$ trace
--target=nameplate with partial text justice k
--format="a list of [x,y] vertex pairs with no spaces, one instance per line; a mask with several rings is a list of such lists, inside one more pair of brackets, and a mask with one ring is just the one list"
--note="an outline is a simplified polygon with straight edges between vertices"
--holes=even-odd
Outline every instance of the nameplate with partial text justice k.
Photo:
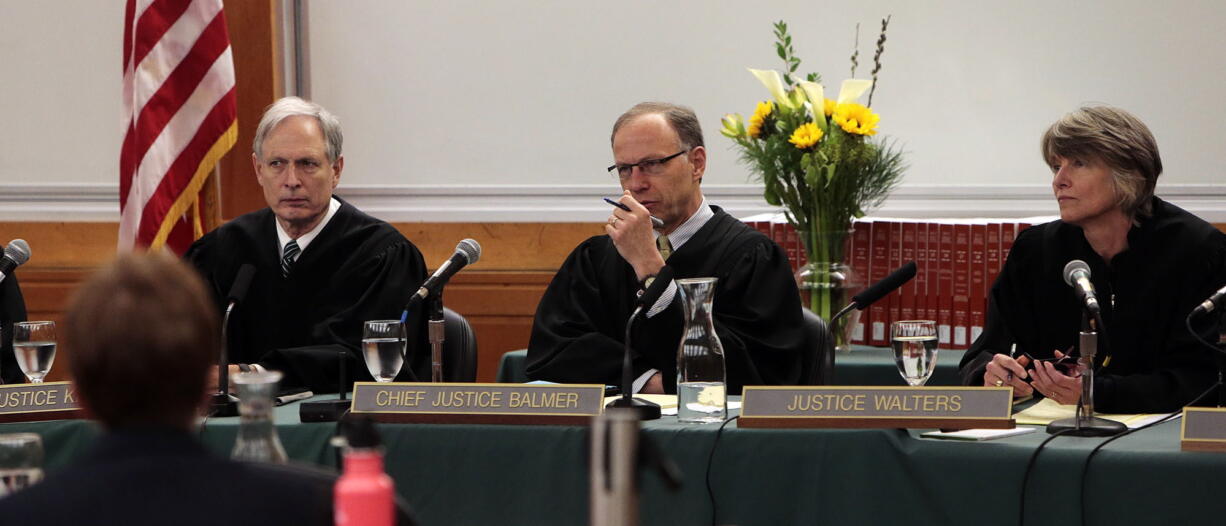
[[522,424],[587,425],[592,417],[599,415],[603,408],[604,386],[597,384],[509,384],[487,383],[393,383],[359,382],[354,384],[351,412],[368,415],[377,420],[389,422]]
[[75,389],[71,382],[50,382],[35,384],[18,384],[0,385],[0,422],[18,422],[81,418],[82,413],[76,397]]
[[737,427],[806,428],[915,428],[966,429],[981,428],[1006,429],[1016,427],[1012,416],[1012,389],[1008,387],[904,387],[856,386],[746,386],[743,391],[741,414]]
[[1226,452],[1226,408],[1188,407],[1183,410],[1181,425],[1181,449],[1187,451],[1219,451]]

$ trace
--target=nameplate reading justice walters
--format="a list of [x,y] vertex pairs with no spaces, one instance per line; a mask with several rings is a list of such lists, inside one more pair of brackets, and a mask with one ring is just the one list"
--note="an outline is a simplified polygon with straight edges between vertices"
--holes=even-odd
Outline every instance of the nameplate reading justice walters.
[[1181,449],[1197,451],[1226,451],[1226,408],[1189,407],[1183,410],[1181,426]]
[[354,384],[352,413],[368,413],[378,420],[404,422],[544,424],[585,424],[592,417],[600,414],[603,408],[604,385],[594,384],[504,384],[458,383],[391,383],[359,382]]
[[987,428],[1013,428],[1011,387],[837,387],[831,386],[787,387],[748,386],[744,388],[739,427],[829,427],[852,428],[931,428],[954,429]]
[[50,383],[0,385],[0,422],[13,422],[79,418],[81,413],[76,397],[75,389],[70,382],[48,382]]

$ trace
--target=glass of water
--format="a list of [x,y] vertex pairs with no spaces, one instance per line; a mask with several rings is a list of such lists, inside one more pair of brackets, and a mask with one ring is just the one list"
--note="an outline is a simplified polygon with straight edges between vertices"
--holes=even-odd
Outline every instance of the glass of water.
[[404,326],[399,320],[374,320],[366,321],[364,327],[362,345],[365,361],[369,371],[377,382],[390,382],[395,378],[402,368],[406,352],[406,334]]
[[40,436],[33,433],[14,433],[12,434],[0,434],[0,497],[10,494],[36,483],[42,479],[43,449]]
[[41,383],[52,367],[56,352],[56,327],[54,322],[50,321],[30,321],[13,323],[13,346],[15,357],[21,369],[31,383]]
[[891,342],[897,367],[902,377],[910,386],[923,386],[935,370],[938,340],[935,322],[930,320],[894,321],[891,326]]

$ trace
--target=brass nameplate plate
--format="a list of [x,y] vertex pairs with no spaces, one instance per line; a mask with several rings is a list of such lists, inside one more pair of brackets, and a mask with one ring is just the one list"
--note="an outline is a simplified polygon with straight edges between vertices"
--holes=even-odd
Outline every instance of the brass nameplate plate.
[[473,423],[540,424],[586,424],[591,417],[599,415],[603,410],[604,386],[597,384],[508,384],[486,383],[393,383],[357,382],[354,386],[351,412],[369,414],[378,420],[402,422]]
[[10,422],[33,421],[77,418],[81,417],[81,411],[76,396],[75,389],[70,382],[51,382],[36,384],[20,384],[0,385],[0,422]]
[[1007,387],[926,387],[768,386],[748,386],[744,387],[739,427],[829,427],[852,428],[930,428],[953,429],[988,428],[1014,428],[1012,417],[1012,389]]
[[1188,407],[1183,410],[1181,426],[1181,449],[1199,451],[1226,451],[1226,408],[1214,408]]

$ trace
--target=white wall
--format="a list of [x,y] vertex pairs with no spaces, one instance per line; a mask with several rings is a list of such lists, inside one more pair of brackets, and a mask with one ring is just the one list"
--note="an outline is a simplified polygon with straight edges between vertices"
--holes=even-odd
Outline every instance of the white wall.
[[[766,94],[744,67],[778,68],[770,23],[783,17],[790,23],[802,71],[818,70],[832,87],[846,77],[854,24],[860,21],[860,76],[867,74],[881,16],[894,14],[874,107],[882,116],[881,132],[904,143],[912,166],[903,185],[881,213],[923,215],[1030,215],[1054,211],[1045,189],[1048,176],[1036,150],[1039,135],[1053,119],[1085,102],[1106,102],[1132,110],[1150,125],[1161,144],[1166,170],[1158,191],[1213,220],[1226,222],[1226,186],[1219,184],[1218,145],[1226,135],[1226,110],[1218,94],[1226,83],[1226,3],[1213,1],[884,1],[761,0],[753,2],[669,1],[309,1],[309,93],[340,116],[347,134],[342,192],[373,212],[394,220],[600,220],[607,211],[597,198],[614,190],[614,181],[602,169],[609,164],[608,132],[613,119],[633,103],[651,98],[693,105],[705,125],[711,164],[706,182],[709,194],[747,213],[764,207],[717,127],[724,112],[748,113]],[[32,218],[46,208],[82,209],[59,184],[97,196],[113,190],[119,136],[119,84],[122,2],[0,3],[7,28],[0,36],[0,63],[5,63],[2,106],[10,124],[0,129],[0,219]]]

